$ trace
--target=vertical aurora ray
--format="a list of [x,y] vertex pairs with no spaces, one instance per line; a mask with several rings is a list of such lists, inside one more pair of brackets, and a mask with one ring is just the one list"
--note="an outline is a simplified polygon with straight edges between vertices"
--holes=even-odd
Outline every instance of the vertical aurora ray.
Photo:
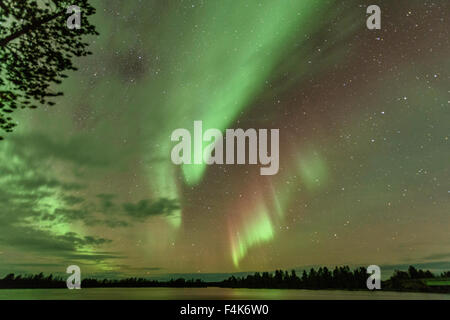
[[243,228],[238,231],[230,231],[231,253],[233,263],[235,267],[239,267],[239,262],[243,259],[251,247],[270,241],[274,236],[274,232],[272,222],[267,210],[264,206],[260,206],[251,217],[251,220],[244,224]]
[[268,178],[267,184],[267,188],[262,188],[254,184],[250,188],[253,192],[262,195],[255,201],[250,203],[250,205],[243,205],[238,211],[245,213],[238,219],[231,217],[229,223],[229,236],[231,256],[232,261],[235,267],[239,267],[240,262],[247,256],[252,248],[267,243],[273,239],[276,234],[275,230],[285,221],[288,209],[291,205],[299,189],[304,186],[309,191],[317,191],[327,183],[327,165],[325,160],[320,156],[318,152],[305,149],[305,152],[299,153],[287,167],[286,172],[275,178]]

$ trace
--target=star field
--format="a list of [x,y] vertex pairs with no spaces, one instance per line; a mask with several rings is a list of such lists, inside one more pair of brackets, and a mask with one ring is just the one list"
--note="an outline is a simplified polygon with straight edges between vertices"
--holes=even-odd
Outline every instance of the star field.
[[[367,30],[365,10],[370,3],[354,1],[158,1],[109,1],[92,1],[98,12],[92,19],[101,36],[89,39],[93,55],[76,61],[79,71],[72,73],[62,86],[64,93],[55,106],[17,112],[21,125],[0,144],[0,275],[9,272],[23,273],[63,271],[67,265],[78,264],[85,273],[113,276],[182,273],[209,273],[287,269],[311,265],[393,265],[418,262],[437,269],[450,265],[449,164],[450,83],[449,4],[445,1],[378,1],[382,11],[382,30]],[[202,120],[205,128],[280,129],[280,170],[276,176],[261,176],[257,165],[174,165],[170,159],[172,130],[192,127],[193,120]]]

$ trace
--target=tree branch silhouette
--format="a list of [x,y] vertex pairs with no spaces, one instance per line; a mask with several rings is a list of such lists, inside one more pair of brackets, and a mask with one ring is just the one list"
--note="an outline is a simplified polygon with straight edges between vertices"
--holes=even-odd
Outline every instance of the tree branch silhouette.
[[[66,22],[67,8],[67,2],[58,0],[38,1],[0,1],[0,61],[0,129],[5,132],[12,132],[16,124],[11,114],[18,108],[26,108],[35,109],[39,105],[52,105],[56,103],[48,100],[62,94],[62,92],[56,92],[52,89],[55,84],[60,84],[64,78],[67,78],[66,71],[77,70],[72,61],[73,57],[79,57],[91,54],[87,49],[89,44],[83,40],[85,36],[98,34],[94,26],[88,21],[88,17],[95,13],[95,9],[90,5],[88,0],[72,0],[69,5],[75,5],[81,8],[81,29],[69,29]],[[0,140],[4,139],[0,135]]]
[[30,24],[26,26],[20,30],[10,35],[5,38],[0,40],[0,46],[4,47],[5,46],[11,41],[12,41],[33,30],[40,27],[45,24],[65,14],[63,13],[65,12],[60,12],[49,16]]

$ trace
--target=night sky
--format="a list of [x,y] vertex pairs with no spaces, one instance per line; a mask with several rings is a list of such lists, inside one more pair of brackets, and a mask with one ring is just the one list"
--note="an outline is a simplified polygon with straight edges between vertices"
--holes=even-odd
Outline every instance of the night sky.
[[[450,173],[449,169],[450,101],[449,1],[274,1],[213,1],[107,0],[93,1],[98,13],[91,18],[101,36],[89,38],[93,55],[75,60],[80,71],[71,73],[60,88],[64,93],[55,106],[17,112],[18,128],[0,143],[0,276],[9,273],[64,272],[68,265],[80,265],[83,275],[128,276],[158,276],[175,273],[225,273],[299,268],[314,265],[388,265],[421,264],[433,270],[450,268]],[[280,129],[280,170],[276,176],[260,176],[260,165],[174,165],[170,159],[172,131],[178,128],[193,130],[193,120],[202,120],[204,128]],[[366,7],[377,3],[382,9],[381,31],[366,29]]]

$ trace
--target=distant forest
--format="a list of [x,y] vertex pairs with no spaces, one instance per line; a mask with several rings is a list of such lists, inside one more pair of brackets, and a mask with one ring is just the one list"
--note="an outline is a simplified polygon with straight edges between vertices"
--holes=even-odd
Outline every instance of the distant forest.
[[[243,277],[231,277],[220,282],[205,282],[199,279],[191,279],[187,280],[182,278],[165,281],[150,280],[143,278],[107,279],[82,279],[81,288],[122,288],[131,287],[135,288],[142,287],[213,287],[211,286],[234,288],[262,288],[285,289],[320,289],[367,290],[366,282],[369,275],[366,268],[362,267],[352,270],[347,266],[341,266],[330,270],[326,267],[321,267],[317,270],[313,268],[308,272],[304,270],[299,277],[293,269],[291,272],[278,270],[272,273],[268,272],[257,273]],[[406,271],[397,271],[387,280],[382,282],[382,290],[441,292],[450,293],[450,271],[444,272],[438,276],[435,275],[428,270],[419,270],[412,266]],[[42,274],[24,276],[11,274],[0,280],[0,289],[39,288],[67,288],[66,280],[60,277],[46,276]]]

